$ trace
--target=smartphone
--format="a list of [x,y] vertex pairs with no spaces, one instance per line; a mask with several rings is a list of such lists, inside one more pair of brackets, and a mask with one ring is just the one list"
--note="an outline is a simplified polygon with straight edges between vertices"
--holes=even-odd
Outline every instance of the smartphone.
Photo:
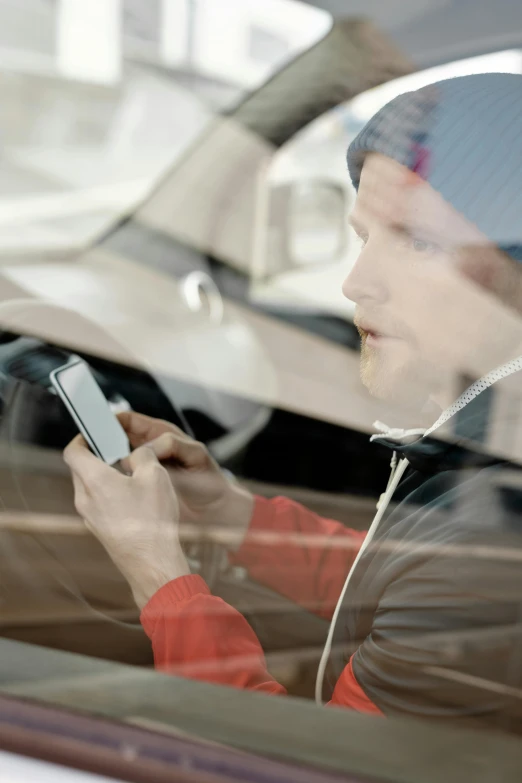
[[82,360],[75,360],[50,373],[50,380],[57,393],[62,400],[94,454],[107,463],[113,465],[130,454],[130,445],[126,434],[118,420],[112,411],[107,400],[95,379],[88,365]]

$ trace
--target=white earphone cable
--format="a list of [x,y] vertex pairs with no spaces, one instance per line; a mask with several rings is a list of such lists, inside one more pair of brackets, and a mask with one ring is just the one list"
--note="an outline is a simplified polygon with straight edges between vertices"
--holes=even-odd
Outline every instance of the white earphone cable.
[[324,678],[331,651],[335,629],[348,586],[359,561],[372,540],[376,532],[389,503],[409,463],[407,459],[402,459],[390,477],[386,491],[379,501],[376,514],[369,529],[366,537],[350,569],[335,609],[324,648],[319,665],[315,690],[315,700],[317,705],[322,706],[322,695]]

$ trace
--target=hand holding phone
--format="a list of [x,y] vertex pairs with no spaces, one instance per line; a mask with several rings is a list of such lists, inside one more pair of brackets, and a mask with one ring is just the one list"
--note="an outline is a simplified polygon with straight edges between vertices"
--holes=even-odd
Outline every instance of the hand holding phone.
[[86,363],[82,360],[75,360],[57,369],[50,374],[51,383],[62,400],[84,438],[95,455],[111,466],[130,455],[131,451],[129,441],[123,428],[111,409],[107,400]]

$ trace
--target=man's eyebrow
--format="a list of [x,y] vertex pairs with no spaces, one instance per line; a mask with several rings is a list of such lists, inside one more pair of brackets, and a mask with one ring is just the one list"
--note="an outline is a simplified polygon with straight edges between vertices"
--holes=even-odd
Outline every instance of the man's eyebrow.
[[[415,233],[412,228],[402,222],[394,222],[396,223],[390,224],[388,228],[396,234],[405,237],[412,237]],[[366,228],[361,220],[352,214],[348,218],[348,222],[359,237],[368,235],[368,229]],[[427,241],[432,241],[429,236],[424,237],[424,232],[421,232],[422,236]]]
[[404,223],[398,222],[391,225],[390,229],[397,234],[403,237],[420,239],[427,242],[437,244],[441,243],[441,236],[436,234],[432,231],[421,227],[416,228],[407,225]]
[[412,236],[412,229],[403,223],[397,222],[390,225],[390,229],[394,232],[403,236]]

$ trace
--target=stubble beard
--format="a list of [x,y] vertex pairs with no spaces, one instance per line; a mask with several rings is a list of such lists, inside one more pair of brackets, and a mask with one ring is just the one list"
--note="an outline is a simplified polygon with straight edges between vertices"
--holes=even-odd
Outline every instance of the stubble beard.
[[395,366],[383,350],[366,345],[366,339],[363,335],[361,339],[360,372],[361,381],[371,396],[377,399],[406,406],[413,411],[420,411],[430,399],[437,395],[441,385],[445,382],[441,374],[440,368],[435,367],[414,357]]

